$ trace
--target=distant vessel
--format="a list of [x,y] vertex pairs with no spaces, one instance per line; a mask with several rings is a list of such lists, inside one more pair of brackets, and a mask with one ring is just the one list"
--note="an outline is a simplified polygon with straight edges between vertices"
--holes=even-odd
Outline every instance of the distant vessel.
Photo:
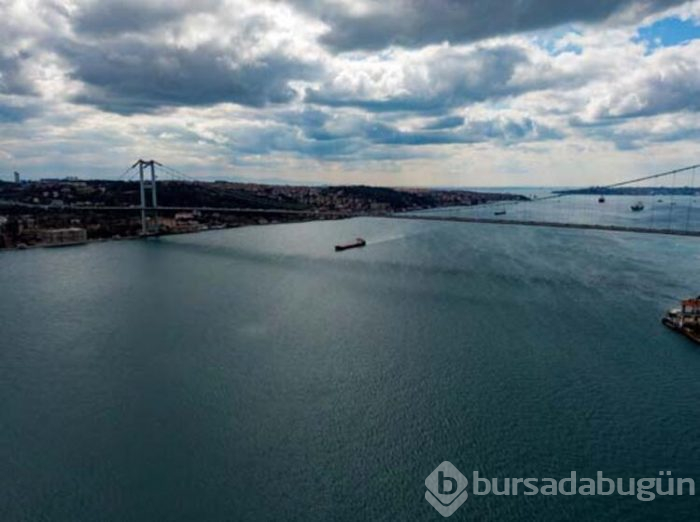
[[601,195],[598,199],[598,202],[601,203],[605,203],[605,197]]
[[630,207],[632,211],[636,212],[644,210],[644,205],[641,201],[636,203]]
[[676,308],[668,311],[666,315],[662,318],[662,323],[671,329],[684,335],[695,342],[700,343],[700,295],[696,298],[686,299],[681,302],[681,308]]
[[507,214],[505,210],[500,210],[502,211],[498,211],[494,212],[494,215],[498,216]]
[[365,240],[361,238],[357,238],[355,242],[347,244],[341,245],[337,245],[335,246],[335,250],[336,252],[354,248],[364,247],[366,245],[366,241]]

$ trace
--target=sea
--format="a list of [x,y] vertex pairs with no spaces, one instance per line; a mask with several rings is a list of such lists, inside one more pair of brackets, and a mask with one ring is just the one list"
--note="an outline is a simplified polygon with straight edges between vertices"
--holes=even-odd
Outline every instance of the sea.
[[[467,477],[510,478],[567,478],[574,470],[579,477],[659,477],[661,471],[700,483],[700,346],[661,325],[660,318],[681,299],[700,294],[700,238],[505,225],[359,218],[261,226],[165,237],[0,253],[0,520],[5,521],[218,521],[443,520],[426,499],[426,477],[447,460]],[[699,499],[686,493],[641,500],[635,495],[513,495],[476,495],[471,492],[451,520],[695,520]],[[368,246],[336,254],[333,245],[363,237]]]

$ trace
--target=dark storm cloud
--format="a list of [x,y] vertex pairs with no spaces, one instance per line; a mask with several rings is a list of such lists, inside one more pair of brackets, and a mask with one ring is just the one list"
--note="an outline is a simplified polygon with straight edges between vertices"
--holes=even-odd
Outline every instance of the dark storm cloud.
[[602,21],[628,8],[633,8],[640,13],[652,13],[684,2],[685,0],[506,0],[391,0],[373,2],[370,9],[359,14],[351,12],[344,5],[326,0],[291,0],[298,7],[322,18],[330,27],[330,31],[323,36],[323,43],[338,50],[379,49],[392,45],[416,47],[438,42],[470,42],[490,37],[546,28],[573,22],[597,22]]
[[284,112],[278,115],[277,119],[286,124],[296,126],[305,129],[321,129],[330,120],[331,116],[325,112],[315,109],[306,107],[301,111],[290,111]]
[[311,77],[315,72],[315,67],[282,54],[270,54],[251,61],[243,60],[232,51],[211,45],[203,45],[193,49],[175,47],[129,38],[123,38],[107,46],[76,44],[64,47],[62,53],[72,66],[71,76],[85,83],[86,89],[75,101],[96,106],[107,111],[127,114],[153,111],[162,107],[183,106],[204,106],[227,102],[257,107],[272,103],[289,102],[296,94],[289,85],[290,80]]
[[269,123],[263,126],[237,128],[232,130],[230,136],[231,148],[236,154],[249,155],[265,155],[280,152],[325,159],[347,157],[355,155],[364,155],[366,144],[361,136],[340,136],[334,135],[330,132],[326,133],[328,139],[317,139],[312,135],[321,128],[314,124],[307,127],[300,121],[298,125],[288,124],[284,118],[278,123]]
[[41,110],[35,87],[23,72],[22,66],[25,61],[32,58],[29,52],[17,52],[10,55],[0,55],[0,123],[19,123],[39,114]]
[[374,143],[397,145],[426,145],[460,143],[474,143],[488,141],[497,141],[503,143],[512,143],[526,141],[538,141],[564,138],[562,134],[554,129],[540,124],[529,118],[515,119],[499,118],[491,120],[481,120],[467,121],[461,126],[453,129],[429,131],[424,130],[414,131],[402,131],[392,126],[380,123],[369,126],[365,132],[366,137]]
[[454,120],[449,128],[430,130],[422,128],[414,130],[402,130],[376,116],[360,117],[335,113],[331,115],[320,110],[304,109],[303,111],[283,113],[278,116],[277,122],[251,133],[247,129],[236,130],[233,141],[237,152],[245,154],[265,154],[275,151],[295,152],[300,155],[327,159],[353,155],[366,160],[378,148],[394,147],[398,150],[385,159],[397,159],[401,154],[416,155],[428,154],[416,150],[422,146],[435,145],[492,142],[508,145],[517,143],[560,139],[564,137],[559,131],[529,118],[512,118],[500,117],[492,119],[464,120],[457,126]]
[[25,52],[21,52],[10,55],[4,55],[0,54],[0,94],[19,95],[30,95],[36,93],[30,81],[22,74],[22,65],[23,61],[30,59],[30,53]]
[[425,130],[434,130],[449,129],[461,126],[465,121],[463,117],[459,116],[446,116],[441,118],[436,119],[427,124],[422,128]]
[[77,32],[95,35],[105,36],[128,32],[140,32],[153,30],[164,24],[178,20],[188,14],[207,11],[219,4],[218,0],[199,0],[192,2],[181,0],[160,0],[147,2],[139,0],[93,0],[86,3],[80,4],[72,18],[73,26]]
[[384,124],[379,123],[369,126],[366,130],[366,136],[371,142],[380,144],[393,145],[411,145],[418,146],[422,145],[443,144],[460,143],[472,140],[465,139],[460,133],[445,132],[402,131],[392,126]]
[[[257,124],[243,123],[231,127],[212,140],[211,136],[192,136],[197,140],[210,140],[213,145],[224,142],[237,157],[253,156],[257,157],[279,153],[323,160],[360,161],[401,160],[405,159],[433,157],[437,152],[429,146],[450,144],[493,143],[504,146],[550,140],[563,139],[563,135],[555,129],[527,117],[502,117],[467,120],[461,125],[439,130],[426,130],[419,127],[414,130],[401,129],[394,124],[382,119],[381,115],[358,115],[356,111],[306,109],[277,111],[267,119]],[[173,131],[159,128],[156,133]]]
[[618,121],[615,125],[589,125],[581,128],[591,138],[607,143],[613,143],[618,151],[639,150],[656,143],[668,143],[684,141],[697,141],[700,137],[700,126],[682,124],[656,132],[643,128],[628,127]]

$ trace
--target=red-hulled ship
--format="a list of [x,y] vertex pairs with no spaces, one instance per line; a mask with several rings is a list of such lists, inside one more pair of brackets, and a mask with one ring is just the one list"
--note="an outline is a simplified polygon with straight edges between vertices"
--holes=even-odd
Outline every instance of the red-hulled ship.
[[698,298],[682,300],[680,308],[670,310],[662,320],[663,324],[670,328],[683,334],[690,339],[700,344],[700,295]]
[[366,241],[365,240],[361,238],[357,238],[355,242],[341,245],[337,245],[335,246],[335,250],[336,252],[354,248],[364,247],[366,245]]

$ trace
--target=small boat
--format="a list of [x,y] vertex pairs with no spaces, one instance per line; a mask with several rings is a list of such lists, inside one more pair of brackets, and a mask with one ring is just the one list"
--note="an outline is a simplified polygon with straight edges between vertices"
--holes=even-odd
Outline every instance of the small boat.
[[700,343],[700,295],[698,298],[690,299],[686,299],[681,302],[681,308],[675,308],[668,311],[666,315],[662,318],[662,323],[669,328],[682,334],[695,342]]
[[494,215],[498,216],[507,214],[505,210],[500,210],[502,211],[498,211],[494,212]]
[[598,199],[598,203],[605,203],[605,197],[601,195]]
[[363,247],[367,244],[365,240],[361,238],[357,238],[355,242],[341,245],[337,245],[335,246],[335,250],[336,252],[343,251],[349,249]]
[[632,211],[637,212],[644,210],[644,204],[640,201],[630,207]]

